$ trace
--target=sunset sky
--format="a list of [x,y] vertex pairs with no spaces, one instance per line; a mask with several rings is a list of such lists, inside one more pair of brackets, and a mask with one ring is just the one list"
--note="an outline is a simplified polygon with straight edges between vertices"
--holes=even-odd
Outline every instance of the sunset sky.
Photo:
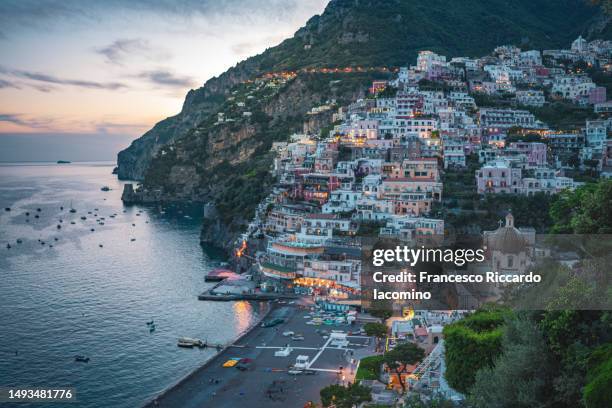
[[323,11],[328,0],[204,0],[200,1],[182,0],[106,0],[102,2],[74,0],[2,0],[0,4],[0,127],[0,134],[44,134],[51,138],[58,134],[121,135],[127,140],[137,137],[158,121],[179,111],[187,90],[201,86],[208,78],[219,74],[242,59],[260,52],[290,36],[312,16]]

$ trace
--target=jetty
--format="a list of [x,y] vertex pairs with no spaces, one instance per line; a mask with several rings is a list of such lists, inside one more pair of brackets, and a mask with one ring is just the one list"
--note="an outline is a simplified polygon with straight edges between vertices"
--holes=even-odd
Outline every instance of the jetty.
[[298,296],[294,294],[272,293],[259,292],[234,294],[230,293],[226,294],[222,293],[215,293],[212,289],[201,293],[198,297],[198,299],[204,301],[236,301],[240,300],[255,301],[270,301],[280,299],[298,299]]

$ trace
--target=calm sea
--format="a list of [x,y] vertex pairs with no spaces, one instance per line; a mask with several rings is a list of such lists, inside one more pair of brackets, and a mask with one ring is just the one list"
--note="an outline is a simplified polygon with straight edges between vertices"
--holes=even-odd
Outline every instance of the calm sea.
[[[204,276],[214,265],[214,254],[204,252],[198,244],[201,211],[196,209],[124,206],[120,199],[123,184],[111,174],[111,163],[74,163],[65,165],[49,164],[0,164],[0,386],[75,387],[78,400],[73,407],[136,407],[175,382],[210,358],[214,351],[181,349],[175,345],[179,336],[196,337],[222,343],[230,341],[251,324],[259,312],[254,305],[246,302],[199,302],[196,295],[210,285],[204,282]],[[75,354],[90,357],[89,363],[75,362]],[[155,331],[151,333],[146,322],[154,319]],[[100,191],[103,186],[111,187],[111,192]],[[68,211],[71,206],[78,211],[73,214]]]

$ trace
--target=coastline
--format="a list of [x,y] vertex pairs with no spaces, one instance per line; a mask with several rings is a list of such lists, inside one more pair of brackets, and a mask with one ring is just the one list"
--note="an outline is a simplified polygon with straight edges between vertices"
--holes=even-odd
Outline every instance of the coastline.
[[170,393],[175,391],[187,382],[208,368],[212,364],[225,355],[232,346],[252,333],[271,312],[275,308],[270,302],[265,302],[266,309],[255,322],[241,333],[227,345],[200,366],[196,368],[178,380],[178,381],[167,387],[161,392],[143,404],[142,407],[157,407],[156,402],[162,399]]

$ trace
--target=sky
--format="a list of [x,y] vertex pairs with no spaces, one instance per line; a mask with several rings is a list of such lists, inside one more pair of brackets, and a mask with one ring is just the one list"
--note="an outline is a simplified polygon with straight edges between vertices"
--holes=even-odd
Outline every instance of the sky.
[[[0,5],[0,143],[0,161],[28,157],[28,151],[14,146],[15,137],[28,135],[28,140],[46,139],[45,143],[80,143],[86,146],[95,137],[97,144],[111,139],[115,150],[121,148],[153,126],[157,121],[180,112],[186,91],[200,86],[208,79],[221,73],[238,62],[279,43],[289,37],[311,17],[322,12],[329,0],[106,0],[1,0]],[[7,145],[10,141],[13,154],[8,155]],[[25,137],[19,145],[27,145]]]

